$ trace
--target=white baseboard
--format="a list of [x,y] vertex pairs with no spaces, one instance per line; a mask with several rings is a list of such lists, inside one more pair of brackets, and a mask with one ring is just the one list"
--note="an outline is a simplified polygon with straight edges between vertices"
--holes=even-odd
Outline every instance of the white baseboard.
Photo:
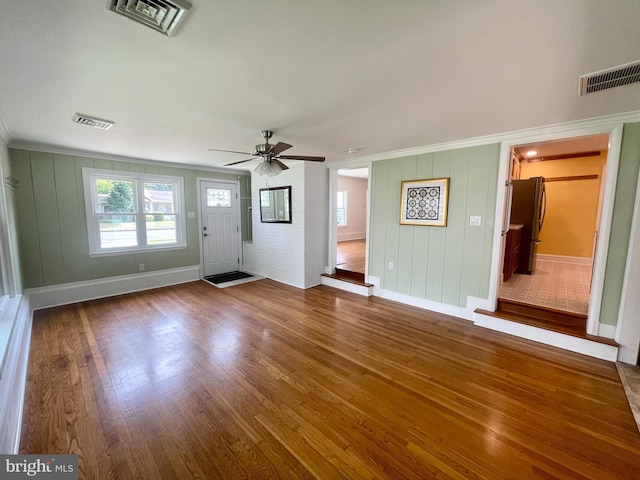
[[373,290],[373,295],[376,296],[408,305],[452,316],[471,321],[473,320],[473,310],[441,303],[408,295],[386,290],[379,287],[381,278],[369,275],[368,281],[374,285]]
[[321,276],[321,284],[360,295],[367,296],[367,297],[372,295],[372,287],[351,283],[352,282],[343,281],[329,277]]
[[123,294],[162,287],[199,280],[200,276],[200,265],[192,266],[113,277],[28,289],[27,291],[31,307],[34,310]]
[[490,316],[479,314],[475,314],[475,325],[537,342],[597,358],[614,362],[617,360],[618,352],[618,347],[595,342],[581,338],[563,334]]
[[546,254],[540,254],[538,253],[535,258],[539,261],[549,261],[565,263],[582,265],[586,265],[590,266],[592,263],[592,259],[589,257],[580,257],[566,256]]
[[616,326],[612,325],[604,324],[600,323],[598,331],[598,336],[599,336],[611,339],[615,339],[617,328]]
[[346,233],[342,234],[338,233],[337,236],[337,242],[349,241],[354,240],[363,240],[367,237],[366,236],[365,232],[356,232],[352,233]]
[[32,319],[32,311],[29,304],[28,295],[23,295],[20,299],[7,349],[6,359],[0,384],[0,454],[18,454],[27,374],[28,359],[31,335]]

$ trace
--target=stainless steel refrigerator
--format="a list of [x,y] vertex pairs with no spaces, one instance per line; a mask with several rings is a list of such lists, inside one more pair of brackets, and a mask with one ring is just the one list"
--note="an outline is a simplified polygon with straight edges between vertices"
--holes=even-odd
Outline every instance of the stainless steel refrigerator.
[[513,188],[511,214],[511,224],[523,225],[521,237],[520,256],[516,273],[531,274],[535,271],[537,247],[541,242],[539,236],[543,225],[546,208],[546,197],[544,177],[531,177],[533,178],[512,181]]

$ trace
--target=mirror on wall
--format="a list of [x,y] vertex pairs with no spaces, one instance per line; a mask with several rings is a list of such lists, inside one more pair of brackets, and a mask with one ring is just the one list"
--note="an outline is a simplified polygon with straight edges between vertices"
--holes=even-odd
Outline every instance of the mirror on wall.
[[262,223],[292,223],[291,216],[291,186],[264,188],[259,190],[260,196],[260,214]]

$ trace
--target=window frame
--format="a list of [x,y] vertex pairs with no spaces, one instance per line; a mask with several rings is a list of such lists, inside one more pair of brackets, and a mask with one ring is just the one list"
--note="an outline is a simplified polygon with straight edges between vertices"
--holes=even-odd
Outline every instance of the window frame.
[[[337,227],[344,227],[348,226],[347,219],[347,215],[348,211],[347,206],[347,199],[348,197],[347,193],[348,189],[338,189],[336,195],[336,223]],[[343,216],[343,223],[338,223],[338,211],[342,209],[344,213]],[[339,202],[338,201],[338,196],[342,193],[342,199],[343,207],[338,207]]]
[[[89,168],[82,168],[89,251],[90,257],[130,254],[142,252],[174,250],[186,248],[186,217],[184,209],[184,177]],[[121,213],[125,215],[135,216],[137,246],[106,248],[101,247],[100,228],[100,216],[105,214],[98,211],[98,204],[97,179],[103,179],[115,181],[129,182],[133,184],[134,213]],[[175,215],[175,224],[176,242],[151,245],[147,244],[146,216],[154,214],[145,212],[145,206],[144,187],[145,183],[165,183],[174,185],[174,194],[173,198],[174,212],[166,215]]]

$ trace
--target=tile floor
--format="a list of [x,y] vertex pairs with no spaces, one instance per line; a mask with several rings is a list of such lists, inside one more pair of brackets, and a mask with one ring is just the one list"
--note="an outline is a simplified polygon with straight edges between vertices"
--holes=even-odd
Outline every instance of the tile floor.
[[587,314],[591,279],[591,266],[551,261],[539,260],[536,265],[536,270],[532,275],[520,274],[515,274],[500,286],[499,293],[500,298],[567,311]]

